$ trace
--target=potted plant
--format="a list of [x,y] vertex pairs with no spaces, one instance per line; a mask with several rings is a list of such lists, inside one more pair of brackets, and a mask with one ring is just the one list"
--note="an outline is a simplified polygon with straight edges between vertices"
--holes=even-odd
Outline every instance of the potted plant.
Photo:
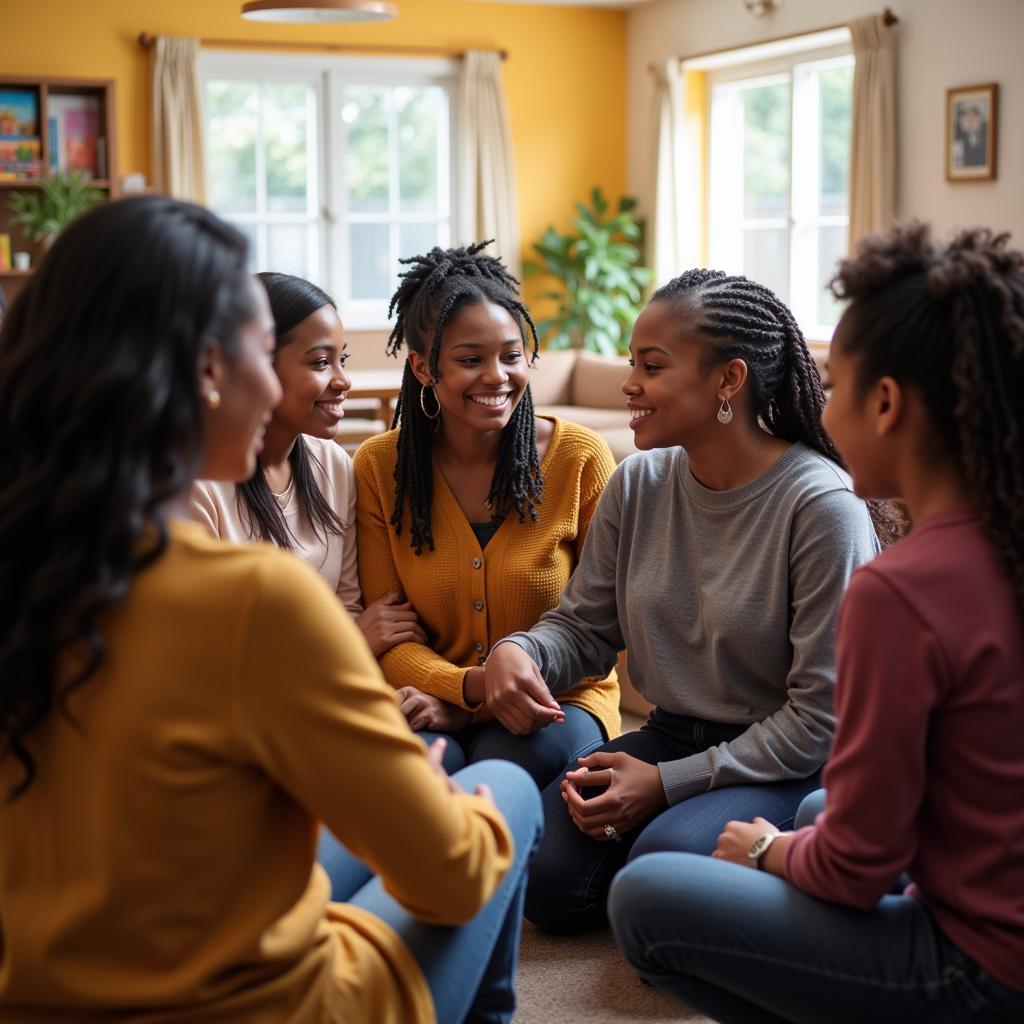
[[91,183],[91,179],[81,170],[71,170],[40,179],[36,188],[29,192],[13,192],[9,198],[9,207],[12,212],[11,222],[19,225],[30,241],[43,243],[48,246],[62,229],[78,216],[104,201],[106,195]]
[[635,199],[622,197],[614,214],[609,212],[609,204],[598,186],[591,192],[591,206],[576,203],[579,216],[571,222],[572,232],[563,234],[550,227],[533,247],[540,259],[524,263],[526,276],[547,275],[555,279],[559,287],[541,293],[541,297],[554,300],[558,305],[555,315],[538,321],[537,328],[542,341],[551,349],[586,348],[608,356],[627,352],[629,331],[639,312],[644,288],[652,279],[651,271],[640,265],[642,226],[634,214]]

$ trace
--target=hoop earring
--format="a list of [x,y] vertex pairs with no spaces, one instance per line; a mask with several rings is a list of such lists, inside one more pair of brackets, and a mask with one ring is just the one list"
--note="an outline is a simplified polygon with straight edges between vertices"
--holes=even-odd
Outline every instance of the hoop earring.
[[[441,409],[439,401],[433,391],[432,385],[422,385],[419,398],[420,405],[424,416],[429,420],[433,421],[438,419],[441,414]],[[433,395],[436,406],[436,410],[431,414],[427,409],[425,402],[425,393],[429,390]]]
[[720,423],[727,424],[732,421],[734,414],[727,398],[723,397],[721,406],[717,413],[717,418]]
[[213,411],[219,409],[221,402],[221,397],[219,391],[215,388],[211,388],[206,397],[206,403],[209,410]]

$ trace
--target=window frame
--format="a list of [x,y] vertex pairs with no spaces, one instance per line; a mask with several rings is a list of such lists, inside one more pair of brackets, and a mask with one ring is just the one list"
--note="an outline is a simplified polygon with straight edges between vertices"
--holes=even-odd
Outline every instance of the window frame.
[[[763,60],[749,61],[737,56],[737,62],[708,70],[705,117],[708,130],[705,173],[708,184],[707,213],[707,233],[709,258],[715,245],[716,220],[730,199],[722,193],[732,188],[731,202],[741,211],[735,219],[740,249],[747,219],[742,212],[742,199],[736,204],[736,180],[742,193],[742,159],[732,170],[733,181],[724,189],[715,187],[716,143],[724,131],[713,115],[717,88],[736,84],[787,80],[790,84],[789,182],[788,215],[752,227],[784,227],[787,233],[789,295],[788,303],[809,342],[827,343],[835,327],[818,322],[819,297],[817,286],[818,229],[833,226],[848,227],[850,215],[823,215],[815,209],[820,185],[820,130],[795,132],[797,118],[820,126],[818,90],[797,87],[801,81],[831,67],[853,66],[854,56],[851,41],[840,41],[812,49],[802,48]],[[733,143],[742,148],[742,137]],[[742,251],[738,262],[732,265],[742,266]]]
[[[388,329],[387,299],[352,301],[350,276],[345,270],[353,265],[348,240],[348,225],[363,219],[380,221],[380,215],[349,214],[345,186],[345,133],[341,113],[344,89],[347,85],[441,87],[447,99],[448,139],[438,159],[439,207],[436,215],[400,214],[398,221],[389,217],[392,245],[399,223],[415,221],[448,224],[448,241],[462,236],[456,201],[457,90],[459,61],[445,58],[383,58],[322,53],[286,54],[251,51],[201,50],[198,64],[204,137],[207,130],[206,93],[211,80],[305,83],[313,88],[318,108],[314,126],[315,153],[309,164],[314,180],[307,222],[316,227],[317,241],[311,247],[317,272],[309,276],[336,298],[347,327],[362,330]],[[292,224],[297,216],[257,212],[253,214],[225,215],[225,219],[243,224],[256,223],[260,232],[277,218]],[[257,149],[257,188],[259,196],[265,187],[259,145]],[[398,166],[392,166],[393,150],[389,155],[389,172],[394,179]],[[447,190],[442,186],[447,171]]]

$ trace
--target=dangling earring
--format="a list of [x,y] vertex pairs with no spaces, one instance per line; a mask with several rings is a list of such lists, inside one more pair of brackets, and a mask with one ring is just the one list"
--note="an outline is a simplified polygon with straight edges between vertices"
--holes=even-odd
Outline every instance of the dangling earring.
[[[422,385],[419,399],[422,412],[427,419],[432,421],[438,419],[441,413],[441,409],[439,401],[431,385]],[[436,406],[436,410],[431,414],[427,409],[425,402],[425,393],[429,390],[433,395]]]
[[727,424],[731,422],[733,418],[733,412],[727,398],[723,396],[721,406],[717,413],[717,418],[720,423]]
[[209,410],[216,410],[220,407],[221,401],[221,397],[219,391],[215,388],[211,388],[206,397],[206,403]]

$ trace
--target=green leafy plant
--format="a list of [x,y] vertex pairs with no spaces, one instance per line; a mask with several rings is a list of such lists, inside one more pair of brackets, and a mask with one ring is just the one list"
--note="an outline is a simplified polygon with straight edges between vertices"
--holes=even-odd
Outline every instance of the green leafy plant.
[[29,192],[15,192],[10,195],[8,204],[12,214],[11,220],[22,228],[27,237],[34,242],[45,241],[49,243],[67,224],[104,200],[104,193],[91,184],[91,179],[81,170],[72,170],[39,180],[37,188]]
[[591,191],[591,207],[577,202],[578,217],[571,221],[572,232],[563,235],[550,226],[533,248],[540,260],[528,260],[523,268],[527,276],[546,275],[558,282],[558,288],[541,292],[541,297],[554,300],[558,305],[555,315],[538,321],[537,328],[542,341],[551,349],[586,348],[608,356],[628,351],[629,330],[639,313],[644,289],[653,276],[648,269],[639,265],[641,258],[642,224],[634,215],[635,199],[622,197],[614,214],[599,186]]

